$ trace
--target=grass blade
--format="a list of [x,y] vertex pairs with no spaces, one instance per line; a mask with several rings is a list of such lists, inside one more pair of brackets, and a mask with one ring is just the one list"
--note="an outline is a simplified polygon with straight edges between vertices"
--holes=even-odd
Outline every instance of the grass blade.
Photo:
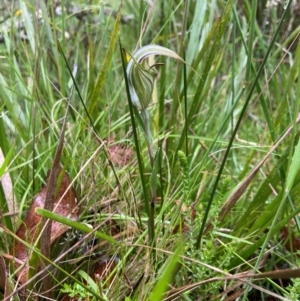
[[[70,219],[57,214],[41,208],[36,208],[36,213],[42,216],[61,223],[70,227],[86,233],[90,233],[94,231],[92,229],[88,226],[84,224],[79,223]],[[95,236],[96,236],[101,239],[105,240],[109,242],[117,245],[121,245],[121,244],[110,236],[98,231],[95,231]]]
[[102,68],[98,76],[93,90],[92,91],[90,98],[90,103],[88,109],[89,114],[90,114],[95,117],[95,110],[98,100],[99,100],[104,83],[109,72],[116,44],[118,40],[119,28],[121,16],[121,8],[120,6],[111,36],[108,48],[104,59]]

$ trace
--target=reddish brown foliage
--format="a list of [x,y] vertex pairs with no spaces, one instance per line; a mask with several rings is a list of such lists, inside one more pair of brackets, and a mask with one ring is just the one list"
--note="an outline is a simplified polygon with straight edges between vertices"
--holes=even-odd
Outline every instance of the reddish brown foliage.
[[[20,239],[31,245],[35,245],[40,229],[41,221],[42,217],[38,215],[35,211],[36,208],[44,208],[45,200],[47,192],[47,185],[45,185],[37,196],[33,200],[27,215],[18,230],[16,234]],[[54,205],[54,212],[66,217],[69,216],[73,219],[78,219],[79,209],[76,205],[77,202],[75,193],[72,187],[68,188],[70,185],[70,181],[69,176],[65,173],[60,184]],[[17,274],[19,283],[24,284],[27,280],[29,269],[28,260],[30,256],[31,252],[22,241],[16,240],[12,252],[17,260],[15,262],[15,267],[18,268],[22,265],[20,261],[25,265]],[[68,227],[57,222],[52,222],[51,233],[51,243],[69,229]],[[46,182],[48,183],[49,177],[48,175]]]

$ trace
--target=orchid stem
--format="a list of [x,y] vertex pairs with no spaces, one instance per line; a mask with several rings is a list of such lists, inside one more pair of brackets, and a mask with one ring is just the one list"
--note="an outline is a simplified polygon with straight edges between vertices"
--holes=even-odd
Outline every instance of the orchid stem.
[[148,112],[146,108],[145,110],[141,110],[141,117],[143,121],[145,128],[146,137],[150,159],[151,165],[153,169],[154,163],[154,149],[152,137],[150,129],[149,118]]

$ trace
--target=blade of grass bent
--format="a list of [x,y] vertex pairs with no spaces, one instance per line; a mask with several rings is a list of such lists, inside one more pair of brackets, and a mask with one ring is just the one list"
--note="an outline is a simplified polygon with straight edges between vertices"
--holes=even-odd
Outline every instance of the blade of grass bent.
[[234,226],[234,233],[240,233],[245,225],[247,226],[251,224],[257,217],[257,212],[262,212],[262,211],[266,204],[265,202],[273,192],[272,188],[277,186],[281,179],[280,174],[280,169],[283,169],[287,162],[288,150],[285,151],[285,152],[277,162],[277,163],[273,169],[268,175],[267,177],[260,186],[257,191],[251,202],[247,207],[245,211],[239,218],[236,222]]
[[224,277],[215,277],[211,278],[195,283],[190,284],[183,287],[176,288],[172,289],[164,299],[165,301],[170,300],[174,300],[185,292],[187,291],[191,291],[196,288],[205,285],[205,284],[220,281],[224,282],[232,280],[242,282],[251,286],[255,289],[267,294],[267,295],[274,296],[277,300],[290,301],[290,299],[285,298],[269,290],[267,290],[257,285],[252,284],[248,283],[246,279],[250,278],[259,279],[267,279],[265,278],[274,279],[282,279],[299,278],[300,274],[300,269],[288,269],[265,272],[259,274],[255,274],[247,272],[243,272],[235,275],[231,275]]
[[[273,235],[279,232],[282,228],[285,225],[296,215],[300,212],[300,206],[299,206],[295,208],[295,209],[292,213],[288,214],[285,218],[281,220],[272,227],[270,226],[269,231],[261,231],[265,233],[263,233],[262,237],[259,238],[255,243],[244,248],[245,245],[243,244],[238,245],[237,248],[239,251],[239,256],[241,257],[235,257],[232,261],[229,266],[229,269],[236,267],[242,263],[242,259],[246,260],[251,256],[261,247],[268,237]],[[269,227],[270,223],[270,221],[269,220],[268,225]]]
[[[257,173],[269,157],[271,156],[281,143],[281,142],[285,140],[287,136],[292,132],[293,126],[291,126],[272,148],[271,148],[261,161],[252,170],[247,177],[244,178],[244,179],[227,199],[223,205],[222,206],[221,211],[219,215],[219,220],[222,220],[230,211],[245,191]],[[206,233],[212,229],[212,223],[210,222],[209,221],[205,229],[204,233]],[[300,117],[299,116],[298,121],[300,121]]]

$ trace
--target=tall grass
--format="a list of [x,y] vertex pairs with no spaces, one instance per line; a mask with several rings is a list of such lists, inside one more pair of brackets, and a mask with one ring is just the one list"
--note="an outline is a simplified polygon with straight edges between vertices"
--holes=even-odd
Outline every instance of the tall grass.
[[[298,265],[295,233],[299,228],[299,143],[298,122],[300,87],[298,79],[300,67],[299,28],[296,20],[299,7],[292,0],[275,3],[271,1],[180,1],[160,0],[149,2],[128,0],[106,3],[99,1],[29,1],[4,2],[0,22],[0,144],[5,160],[0,166],[0,177],[8,173],[13,183],[18,220],[10,218],[9,206],[3,183],[0,187],[1,219],[0,254],[6,259],[8,287],[2,296],[5,301],[11,295],[16,300],[23,299],[18,294],[13,259],[14,234],[27,212],[32,199],[41,189],[58,147],[64,116],[69,105],[61,164],[68,172],[73,183],[81,210],[79,220],[75,222],[40,209],[39,214],[69,226],[70,230],[51,246],[50,270],[53,279],[55,300],[61,300],[65,292],[84,295],[87,300],[196,300],[266,300],[269,295],[281,300],[297,300],[300,291],[298,281],[290,270],[286,271],[287,284],[267,274],[260,279],[254,274],[286,268],[295,269]],[[185,63],[165,57],[155,57],[151,64],[162,62],[148,110],[156,160],[151,162],[138,115],[127,101],[125,67],[129,57],[139,48],[149,44],[158,44],[174,51],[184,59]],[[41,280],[31,273],[26,299],[45,295]],[[113,263],[113,267],[97,284],[92,269],[104,262]],[[37,243],[28,247],[44,260]],[[153,219],[149,224],[150,205]]]

